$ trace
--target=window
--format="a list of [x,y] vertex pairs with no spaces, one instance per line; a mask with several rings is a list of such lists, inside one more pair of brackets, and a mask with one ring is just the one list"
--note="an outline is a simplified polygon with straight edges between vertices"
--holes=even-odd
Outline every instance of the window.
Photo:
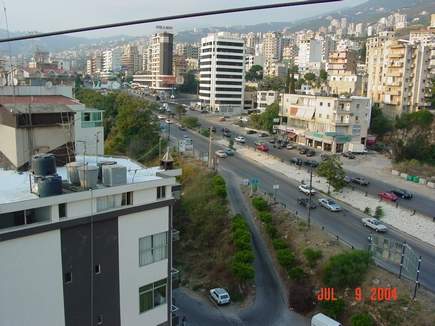
[[139,288],[139,313],[143,313],[156,307],[166,303],[166,291],[167,279],[161,280],[148,285],[143,286]]
[[89,121],[91,120],[91,116],[90,112],[84,112],[82,118],[83,121]]
[[161,199],[166,197],[166,186],[159,186],[161,187],[157,187],[157,199]]
[[122,197],[121,206],[132,205],[133,203],[133,192],[124,192],[126,193],[122,193]]
[[162,232],[156,234],[147,236],[139,239],[139,266],[144,266],[156,262],[160,261],[167,258],[167,244],[168,246],[167,232]]
[[64,280],[65,284],[69,284],[72,283],[72,272],[68,272],[64,274]]
[[95,264],[94,271],[95,269],[95,274],[100,274],[101,272],[101,266],[102,265],[98,264],[96,266]]
[[358,121],[359,120],[359,116],[355,116],[355,121]]
[[108,196],[98,197],[97,200],[97,212],[103,211],[115,208],[117,207],[116,202],[116,195],[110,195]]
[[320,102],[320,106],[323,106],[323,102]]
[[59,217],[60,218],[65,218],[66,216],[66,203],[62,203],[58,205]]

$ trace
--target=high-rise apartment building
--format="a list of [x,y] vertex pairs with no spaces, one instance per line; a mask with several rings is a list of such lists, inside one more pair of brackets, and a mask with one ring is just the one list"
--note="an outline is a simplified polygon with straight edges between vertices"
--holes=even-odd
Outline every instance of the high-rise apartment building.
[[346,94],[359,96],[363,95],[363,75],[357,73],[357,52],[348,49],[334,52],[330,55],[327,66],[328,80],[328,84],[330,93],[338,95]]
[[115,48],[113,49],[104,51],[103,54],[103,71],[106,72],[118,72],[121,70],[122,64],[122,56],[123,52],[121,48]]
[[298,66],[300,71],[303,72],[310,70],[320,70],[321,66],[322,58],[322,41],[314,38],[310,38],[308,39],[304,39],[299,42],[298,47],[299,47],[298,51],[298,55],[296,58],[296,63]]
[[209,107],[211,111],[221,114],[226,115],[240,114],[243,110],[244,96],[245,72],[245,55],[244,42],[241,38],[228,33],[220,32],[222,33],[210,34],[201,40],[200,67],[200,88],[199,97],[202,102]]
[[282,60],[282,48],[283,50],[282,42],[283,42],[281,33],[275,32],[269,32],[264,34],[262,42],[262,53],[265,59],[265,60],[274,61],[278,61],[278,62]]
[[121,61],[122,67],[125,72],[129,75],[133,75],[134,73],[140,69],[139,53],[137,47],[137,46],[129,44],[130,45],[128,45],[124,47],[122,56]]

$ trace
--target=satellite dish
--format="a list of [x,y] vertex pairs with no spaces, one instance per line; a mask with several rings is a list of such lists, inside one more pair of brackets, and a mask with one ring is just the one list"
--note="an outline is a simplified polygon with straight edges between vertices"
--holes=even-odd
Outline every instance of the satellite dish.
[[51,81],[47,81],[45,84],[46,89],[47,88],[51,88],[53,85]]

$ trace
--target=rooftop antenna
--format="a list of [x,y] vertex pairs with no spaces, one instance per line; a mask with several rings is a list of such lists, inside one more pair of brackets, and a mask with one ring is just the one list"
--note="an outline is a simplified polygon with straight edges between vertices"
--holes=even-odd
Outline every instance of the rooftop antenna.
[[[12,57],[11,42],[8,42],[9,61],[10,65],[11,80],[12,84],[13,98],[14,109],[16,108],[15,89],[15,83],[13,77],[13,73],[14,69],[12,62]],[[10,34],[8,24],[7,11],[5,2],[2,0],[3,6],[4,15],[5,19],[5,25],[8,39],[9,37],[10,39]]]

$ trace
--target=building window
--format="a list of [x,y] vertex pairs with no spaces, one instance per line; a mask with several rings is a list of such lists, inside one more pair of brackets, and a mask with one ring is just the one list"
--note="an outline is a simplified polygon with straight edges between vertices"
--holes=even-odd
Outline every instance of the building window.
[[166,198],[166,186],[159,186],[161,187],[157,187],[157,199],[161,199]]
[[323,102],[320,102],[320,106],[323,106]]
[[65,284],[69,284],[72,283],[72,272],[68,272],[64,274],[64,280]]
[[82,116],[83,121],[89,121],[91,120],[91,116],[90,112],[84,112]]
[[358,102],[356,105],[357,110],[358,109],[360,108],[360,104]]
[[60,218],[65,218],[66,216],[66,203],[62,203],[58,205],[59,217]]
[[167,244],[168,246],[167,232],[163,232],[147,236],[139,239],[139,266],[143,266],[163,260],[167,258]]
[[166,290],[167,282],[166,278],[161,280],[139,288],[139,313],[143,313],[166,303],[166,297],[167,299]]
[[99,264],[95,265],[94,270],[95,270],[95,274],[101,274],[101,266],[102,265]]
[[355,121],[358,121],[359,120],[359,116],[355,116]]
[[330,104],[328,101],[327,106],[330,107],[331,102]]
[[133,203],[133,192],[124,192],[126,193],[122,193],[122,197],[121,206],[132,205]]
[[[118,207],[116,203],[116,195],[110,195],[108,196],[98,197],[97,200],[97,212],[103,211],[111,209]],[[118,204],[119,206],[119,201]]]

